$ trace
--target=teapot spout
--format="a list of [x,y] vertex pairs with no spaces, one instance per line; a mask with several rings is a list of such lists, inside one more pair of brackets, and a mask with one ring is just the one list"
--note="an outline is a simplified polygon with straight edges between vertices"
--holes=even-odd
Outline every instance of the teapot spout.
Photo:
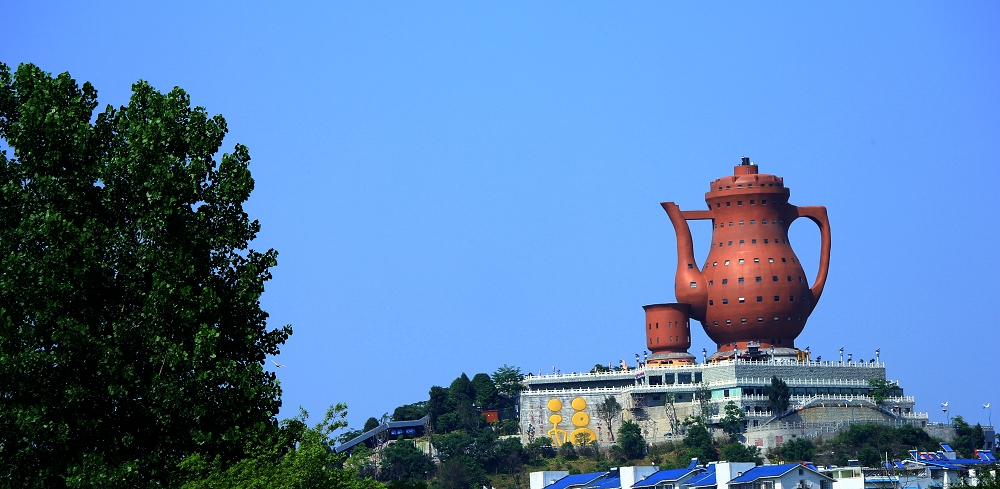
[[681,211],[678,205],[672,202],[665,202],[661,204],[668,215],[674,228],[677,240],[677,271],[675,277],[675,295],[678,302],[691,304],[691,317],[699,321],[704,321],[708,298],[707,282],[702,272],[695,262],[693,247],[693,241],[687,219],[712,219],[711,211]]

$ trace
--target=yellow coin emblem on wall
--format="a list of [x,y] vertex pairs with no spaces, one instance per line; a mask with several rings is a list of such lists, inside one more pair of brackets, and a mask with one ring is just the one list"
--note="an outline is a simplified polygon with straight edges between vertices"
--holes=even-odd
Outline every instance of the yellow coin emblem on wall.
[[577,397],[572,400],[571,405],[574,410],[579,411],[583,411],[587,406],[587,402],[582,397]]
[[562,407],[562,402],[558,399],[552,399],[548,402],[547,406],[549,410],[553,412],[557,412],[561,410],[563,406]]
[[571,419],[574,426],[580,427],[584,427],[588,425],[590,421],[590,417],[587,413],[580,411],[582,412],[577,412],[573,415]]
[[554,414],[549,417],[549,421],[555,425],[556,425],[562,422],[562,416],[558,414]]

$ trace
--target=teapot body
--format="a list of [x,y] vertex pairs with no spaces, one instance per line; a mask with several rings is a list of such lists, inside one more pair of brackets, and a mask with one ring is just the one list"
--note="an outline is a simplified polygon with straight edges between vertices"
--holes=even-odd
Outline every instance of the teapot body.
[[[678,236],[678,268],[675,277],[675,294],[680,302],[691,302],[691,317],[699,321],[720,352],[746,350],[749,344],[792,349],[796,338],[802,331],[822,292],[828,272],[830,249],[829,223],[824,207],[798,207],[787,202],[790,194],[781,177],[758,173],[757,167],[744,158],[743,163],[735,168],[734,174],[713,181],[706,197],[709,211],[681,211],[674,203],[664,203]],[[788,239],[788,227],[798,217],[807,217],[819,225],[822,236],[821,263],[812,287]],[[694,269],[689,230],[685,221],[692,219],[711,219],[713,223],[712,241],[708,256],[700,270]]]
[[770,344],[783,348],[794,348],[794,340],[802,331],[815,302],[803,269],[788,240],[788,227],[798,215],[795,206],[788,204],[789,190],[783,186],[781,179],[772,175],[747,175],[724,178],[713,182],[713,190],[706,194],[706,200],[714,214],[711,249],[703,266],[707,293],[707,302],[704,318],[698,318],[709,337],[716,342],[720,351],[746,348],[745,342],[755,341],[763,345]]

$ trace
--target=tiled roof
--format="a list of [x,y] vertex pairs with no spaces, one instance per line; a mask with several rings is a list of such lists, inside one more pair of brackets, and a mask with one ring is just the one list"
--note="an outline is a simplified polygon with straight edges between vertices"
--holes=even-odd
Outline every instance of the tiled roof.
[[564,489],[577,486],[583,486],[596,480],[607,474],[606,472],[597,472],[592,473],[568,475],[545,487],[545,489]]
[[807,465],[799,464],[783,464],[781,465],[769,465],[759,466],[747,471],[740,476],[735,478],[730,481],[732,483],[741,483],[752,482],[760,478],[779,477],[792,470],[798,468],[803,468],[822,476],[827,477],[826,475],[820,474]]
[[642,487],[651,487],[661,482],[678,480],[695,471],[685,468],[679,469],[661,470],[638,482],[633,484],[633,488]]

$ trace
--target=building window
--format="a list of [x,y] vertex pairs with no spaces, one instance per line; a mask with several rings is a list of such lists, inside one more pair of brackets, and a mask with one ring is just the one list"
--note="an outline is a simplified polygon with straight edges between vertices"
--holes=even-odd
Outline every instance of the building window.
[[757,244],[757,239],[752,239],[752,244]]
[[[721,203],[717,203],[717,208],[720,208],[721,207]],[[720,189],[721,191],[721,188]]]
[[779,280],[778,277],[779,276],[773,276],[773,281],[776,282]]
[[746,244],[745,243],[745,240],[741,240],[743,239],[739,240],[739,244],[742,245]]
[[791,276],[787,276],[787,281],[790,282],[792,281],[792,277]]
[[728,279],[723,279],[722,282],[723,285],[726,285],[728,283]]
[[709,300],[709,304],[710,306],[714,305],[714,301],[713,300]]
[[710,280],[708,284],[710,287],[713,286],[714,281],[712,280]]
[[[717,266],[717,261],[715,262],[713,262],[713,266]],[[720,245],[721,247],[721,242]]]
[[[737,204],[738,206],[742,206],[743,205],[742,201],[738,201]],[[738,186],[741,188],[742,188],[742,185]]]
[[687,264],[688,269],[694,269],[693,264],[689,263],[690,264]]
[[761,205],[766,205],[766,201],[767,203],[766,199],[764,200],[762,200]]
[[764,239],[764,244],[768,244],[769,242],[769,240],[768,239]]
[[744,225],[744,221],[742,220],[740,220],[739,223],[740,226],[743,226]]
[[718,322],[717,321],[713,321],[713,325],[716,326],[718,326]]
[[728,241],[728,246],[730,246],[734,243],[732,241]]
[[778,295],[774,296],[774,301],[780,301],[780,296],[776,296]]
[[758,323],[762,323],[763,321],[763,317],[758,317],[757,320],[758,318]]
[[729,389],[725,389],[723,393],[724,395],[724,397],[730,397],[730,391]]
[[690,288],[695,288],[697,287],[697,283],[695,282],[690,282]]
[[757,296],[757,302],[762,302],[763,299],[762,296]]
[[739,277],[738,279],[738,283],[742,284],[743,282],[744,284],[744,279],[743,277]]
[[755,276],[755,281],[758,283],[762,282],[762,277],[758,276],[756,278]]
[[[730,202],[726,202],[726,206],[728,207],[732,205],[731,204]],[[729,188],[727,185],[727,189]]]
[[783,257],[782,260],[782,262],[786,262],[786,258]]
[[750,205],[754,205],[755,204],[755,200],[750,200]]
[[741,318],[741,323],[746,323],[747,321],[747,319],[745,318]]
[[740,258],[738,263],[740,264],[744,264],[744,259]]
[[745,298],[741,297],[738,298],[739,302],[739,303],[743,303],[745,302]]
[[794,302],[794,296],[790,296],[789,300],[792,302]]
[[774,259],[772,258],[768,258],[769,263],[773,263],[774,261]]
[[751,220],[750,223],[751,225],[755,225],[756,221],[755,220]]
[[731,324],[731,320],[727,319],[726,322],[727,325],[730,325]]
[[722,301],[723,305],[728,304],[728,300],[727,298],[723,298]]
[[728,266],[730,262],[730,260],[725,260],[724,263],[725,266]]
[[731,228],[732,227],[734,226],[733,222],[729,222],[728,224]]
[[758,258],[754,258],[754,263],[759,263],[760,261],[760,259]]
[[777,322],[779,321],[779,317],[774,317],[774,321]]

